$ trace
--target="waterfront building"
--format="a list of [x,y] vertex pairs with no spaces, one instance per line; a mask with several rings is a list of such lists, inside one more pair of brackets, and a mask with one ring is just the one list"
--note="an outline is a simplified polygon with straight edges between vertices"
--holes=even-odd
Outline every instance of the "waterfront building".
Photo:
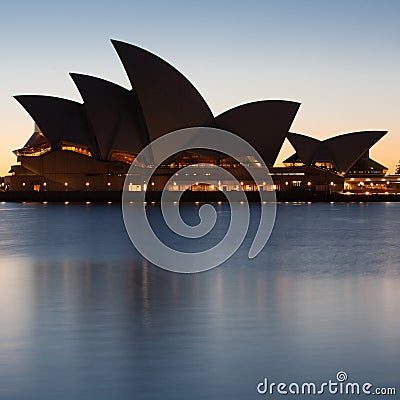
[[[234,133],[246,140],[256,149],[269,168],[274,183],[273,188],[278,191],[353,192],[399,191],[397,179],[386,177],[387,168],[369,157],[369,149],[388,132],[382,131],[354,132],[333,137],[322,141],[289,131],[300,106],[296,101],[266,100],[242,104],[215,117],[204,99],[193,85],[174,67],[159,57],[139,47],[118,41],[112,41],[126,71],[132,87],[128,89],[99,78],[80,74],[70,74],[82,97],[82,103],[56,97],[33,95],[24,95],[15,97],[34,120],[34,132],[25,145],[15,151],[18,163],[10,168],[10,174],[2,179],[2,188],[12,191],[121,191],[129,167],[136,156],[147,144],[165,134],[180,129],[201,126],[220,128]],[[167,160],[156,172],[151,181],[129,188],[133,190],[162,190],[169,178],[183,167],[194,163],[219,165],[230,171],[240,182],[241,188],[222,185],[222,190],[271,190],[272,188],[260,188],[251,180],[242,161],[231,159],[215,152],[198,150],[179,154]],[[282,166],[276,166],[276,160],[286,138],[296,151]],[[200,182],[189,189],[196,191],[221,190],[221,185],[205,185]],[[246,160],[257,165],[260,160]],[[180,190],[174,187],[169,190]]]

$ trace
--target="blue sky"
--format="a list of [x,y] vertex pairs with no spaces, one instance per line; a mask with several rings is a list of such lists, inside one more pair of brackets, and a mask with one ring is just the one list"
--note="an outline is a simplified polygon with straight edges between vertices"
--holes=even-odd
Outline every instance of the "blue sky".
[[[73,71],[99,76],[129,87],[124,71],[109,39],[113,38],[137,44],[159,55],[173,64],[190,79],[204,96],[216,114],[238,104],[259,99],[287,99],[299,101],[302,105],[291,130],[320,138],[357,130],[382,129],[391,131],[372,150],[372,156],[392,169],[400,157],[400,122],[399,118],[400,60],[399,50],[400,28],[400,1],[310,1],[160,1],[38,1],[10,1],[1,7],[0,24],[1,37],[0,44],[0,120],[2,128],[0,154],[0,175],[4,174],[15,158],[10,151],[22,146],[32,132],[32,123],[26,113],[11,97],[16,94],[40,93],[81,100],[68,74]],[[291,154],[290,145],[285,144],[283,154]]]

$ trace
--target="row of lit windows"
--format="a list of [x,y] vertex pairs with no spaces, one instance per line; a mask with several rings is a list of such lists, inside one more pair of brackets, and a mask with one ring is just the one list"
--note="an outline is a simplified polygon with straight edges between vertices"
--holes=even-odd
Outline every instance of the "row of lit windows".
[[[242,190],[257,190],[257,188],[261,190],[265,186],[269,191],[271,188],[276,189],[278,185],[270,185],[265,182],[259,185],[240,182],[240,188],[237,184],[233,189],[233,187],[229,190],[238,190],[242,187]],[[203,186],[208,188],[208,190],[213,190],[217,189],[220,190],[224,187],[233,186],[229,185],[223,184],[219,182],[218,185],[206,184],[197,182],[194,184],[183,184],[178,186],[183,186],[188,187]],[[145,182],[143,185],[130,183],[128,191],[136,191],[147,190],[147,185]],[[291,185],[294,187],[301,187],[303,181],[291,181]],[[85,184],[86,188],[89,189],[91,184],[88,180]],[[64,187],[67,189],[69,185],[69,182],[64,182]],[[176,190],[177,182],[173,182],[173,190]],[[35,184],[35,190],[39,190],[41,185]],[[308,181],[306,186],[311,187],[312,186],[312,182]],[[47,186],[47,182],[43,182],[42,184],[45,189]],[[285,186],[289,186],[289,181],[285,181]],[[22,182],[22,185],[25,189],[26,185],[26,182]],[[330,186],[335,186],[335,182],[330,182]],[[110,187],[111,186],[111,182],[107,182],[107,186]],[[357,185],[362,186],[365,184],[362,182]],[[154,182],[151,182],[151,186],[155,186]],[[370,186],[373,186],[372,182]]]
[[349,176],[351,174],[359,174],[357,175],[364,174],[381,174],[385,171],[383,170],[376,170],[370,169],[372,170],[352,170],[348,172]]
[[328,169],[332,170],[336,168],[335,167],[333,163],[329,162],[316,161],[314,165],[317,167],[321,168]]
[[50,145],[46,143],[44,144],[43,144],[25,149],[20,149],[15,152],[17,156],[30,156],[28,157],[40,156],[50,151],[51,149]]
[[86,148],[78,146],[66,144],[64,144],[61,146],[61,150],[66,151],[70,151],[74,152],[88,156],[92,156],[91,152]]
[[135,155],[131,153],[118,151],[114,151],[111,156],[110,160],[113,161],[118,161],[130,164],[132,164],[135,159]]

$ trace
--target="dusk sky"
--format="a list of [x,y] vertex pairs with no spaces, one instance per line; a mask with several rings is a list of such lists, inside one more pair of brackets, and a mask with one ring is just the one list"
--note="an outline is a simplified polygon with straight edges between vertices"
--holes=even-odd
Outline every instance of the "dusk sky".
[[[215,114],[242,103],[263,99],[288,99],[303,103],[290,130],[322,139],[346,132],[377,129],[390,131],[371,151],[372,157],[387,166],[392,173],[400,157],[400,0],[282,1],[253,0],[241,1],[111,1],[107,0],[87,1],[16,1],[2,3],[0,15],[1,49],[0,121],[2,129],[0,146],[0,175],[6,174],[15,159],[12,150],[22,147],[33,131],[33,121],[12,96],[18,94],[46,94],[82,101],[68,73],[73,72],[91,74],[130,87],[122,66],[110,42],[112,38],[138,45],[152,51],[171,63],[187,76],[202,94]],[[279,160],[291,153],[291,146],[286,142]]]

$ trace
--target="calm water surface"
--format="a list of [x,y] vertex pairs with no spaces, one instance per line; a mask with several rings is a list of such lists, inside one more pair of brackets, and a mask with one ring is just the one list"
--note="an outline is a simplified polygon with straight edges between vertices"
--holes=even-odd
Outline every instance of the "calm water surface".
[[[125,232],[119,206],[0,204],[0,399],[250,399],[263,398],[255,389],[264,376],[275,382],[321,382],[334,379],[338,370],[346,371],[351,382],[372,382],[375,387],[400,387],[400,204],[279,204],[275,229],[265,249],[255,260],[247,259],[251,236],[236,254],[221,267],[201,274],[181,275],[167,272],[148,264],[134,249]],[[183,208],[186,218],[195,220],[198,206],[192,205]],[[229,215],[227,205],[216,206],[223,226]],[[157,222],[158,210],[150,207],[149,212]],[[253,207],[254,218],[257,223],[257,208]],[[291,396],[263,396],[276,399]]]

